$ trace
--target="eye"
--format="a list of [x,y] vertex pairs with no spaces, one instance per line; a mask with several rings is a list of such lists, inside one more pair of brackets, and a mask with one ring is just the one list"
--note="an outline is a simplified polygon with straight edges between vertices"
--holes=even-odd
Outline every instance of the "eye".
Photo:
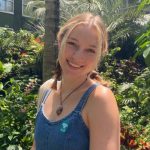
[[95,50],[93,49],[87,49],[87,51],[94,54],[95,52]]
[[66,43],[70,45],[72,46],[76,46],[76,43],[70,41]]

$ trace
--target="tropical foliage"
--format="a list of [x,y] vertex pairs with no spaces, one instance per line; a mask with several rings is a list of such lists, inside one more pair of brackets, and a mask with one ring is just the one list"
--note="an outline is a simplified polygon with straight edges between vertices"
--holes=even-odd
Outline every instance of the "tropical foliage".
[[[110,0],[106,1],[102,0],[77,0],[73,1],[69,0],[62,0],[60,3],[60,12],[61,24],[73,15],[83,11],[90,11],[102,16],[107,25],[110,36],[110,52],[103,60],[99,69],[100,75],[111,82],[111,87],[116,96],[116,97],[120,111],[121,121],[121,150],[150,150],[150,79],[149,57],[150,35],[149,26],[145,25],[138,29],[137,26],[141,26],[139,23],[143,14],[143,9],[149,2],[149,0],[144,0],[135,7],[124,8],[123,0]],[[5,149],[9,150],[18,149],[30,149],[32,143],[36,111],[36,101],[39,85],[41,84],[42,72],[42,63],[43,47],[44,45],[42,37],[36,37],[28,31],[22,30],[15,32],[12,29],[0,28],[0,119],[0,149]],[[39,13],[34,13],[39,16],[42,9],[42,16],[45,12],[45,1],[36,0],[29,2],[27,10],[37,12],[39,7]],[[133,52],[126,60],[120,55],[121,51],[124,51],[123,46],[128,44],[129,40],[136,48],[136,52],[129,44],[128,49]],[[138,60],[143,56],[145,63]]]
[[150,24],[147,29],[146,27],[146,31],[139,36],[136,40],[135,43],[137,46],[136,52],[133,58],[135,60],[138,56],[143,55],[145,62],[148,67],[150,67]]
[[116,52],[117,53],[120,49],[121,48],[116,48],[111,50],[111,51],[103,61],[101,66],[100,69],[100,74],[106,79],[112,82],[111,87],[115,94],[119,106],[121,119],[121,138],[122,150],[133,149],[144,150],[148,150],[150,147],[150,137],[148,133],[150,132],[150,110],[150,78],[149,80],[150,75],[150,71],[148,68],[144,68],[139,64],[133,61],[129,60],[119,60],[114,57]]
[[[72,17],[72,16],[82,12],[89,11],[101,16],[103,19],[108,28],[108,29],[110,36],[110,45],[115,45],[116,46],[119,39],[124,39],[128,37],[130,36],[128,35],[135,35],[135,34],[140,32],[141,28],[140,24],[137,22],[136,24],[136,20],[142,17],[142,11],[147,5],[146,1],[145,0],[140,3],[136,7],[131,5],[130,7],[126,7],[125,2],[126,1],[120,0],[109,0],[105,1],[101,0],[77,0],[73,1],[69,0],[60,0],[60,20],[61,20],[60,24],[62,24],[67,20]],[[45,1],[43,0],[33,0],[29,2],[27,6],[27,10],[32,12],[37,18],[42,18],[42,22],[44,21],[43,18],[46,18],[44,17],[45,11]]]
[[45,15],[45,1],[43,0],[31,0],[33,1],[29,1],[27,4],[26,10],[25,10],[28,14],[32,14],[32,17],[34,17],[43,23],[44,23]]
[[39,58],[43,46],[41,44],[37,38],[35,39],[31,33],[27,31],[21,30],[17,33],[12,30],[4,28],[0,28],[0,119],[0,149],[6,149],[10,150],[17,149],[29,149],[30,144],[31,146],[34,124],[34,120],[36,112],[35,104],[36,105],[37,90],[39,86],[40,81],[40,71],[41,73],[40,65],[41,63]]

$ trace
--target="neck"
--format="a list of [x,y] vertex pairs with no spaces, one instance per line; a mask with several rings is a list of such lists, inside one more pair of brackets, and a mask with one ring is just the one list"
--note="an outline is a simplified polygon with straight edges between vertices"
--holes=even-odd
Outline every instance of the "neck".
[[73,89],[85,81],[87,78],[86,76],[79,78],[80,77],[73,79],[75,78],[65,78],[63,75],[62,78],[62,82],[61,80],[62,84],[62,92],[64,93],[68,93]]

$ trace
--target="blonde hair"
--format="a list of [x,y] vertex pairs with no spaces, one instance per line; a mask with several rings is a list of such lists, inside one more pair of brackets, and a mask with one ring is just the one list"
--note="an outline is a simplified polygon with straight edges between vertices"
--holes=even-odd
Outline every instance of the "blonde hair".
[[[99,51],[99,57],[98,62],[101,62],[100,61],[102,57],[104,57],[107,52],[108,44],[107,39],[108,41],[108,38],[106,28],[100,16],[96,16],[91,13],[87,12],[88,13],[83,13],[75,16],[68,20],[64,26],[60,28],[60,29],[57,35],[57,39],[60,44],[61,42],[60,49],[63,49],[70,34],[78,25],[83,24],[90,25],[96,28],[96,30],[97,30],[100,42]],[[61,78],[61,67],[59,63],[59,61],[57,61],[57,64],[55,73],[54,77],[54,81],[51,88],[53,89],[57,89],[57,80],[60,80]],[[109,84],[101,78],[96,71],[94,71],[90,74],[90,78],[95,80],[106,86]]]

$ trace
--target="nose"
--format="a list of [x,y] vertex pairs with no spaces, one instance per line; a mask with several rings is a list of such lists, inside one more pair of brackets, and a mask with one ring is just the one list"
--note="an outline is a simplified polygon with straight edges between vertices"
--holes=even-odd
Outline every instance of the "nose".
[[74,52],[72,56],[72,59],[78,62],[83,62],[85,58],[84,54],[82,49],[78,49],[75,51]]

